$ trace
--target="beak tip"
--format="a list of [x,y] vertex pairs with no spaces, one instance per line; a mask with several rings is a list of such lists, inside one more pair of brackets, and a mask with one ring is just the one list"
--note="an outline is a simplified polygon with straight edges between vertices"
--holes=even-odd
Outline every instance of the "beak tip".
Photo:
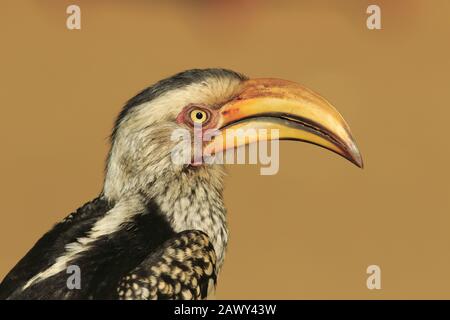
[[362,159],[363,158],[359,158],[359,159],[355,161],[356,167],[357,165],[360,169],[364,169],[364,163]]
[[358,149],[356,149],[356,152],[352,152],[351,154],[351,158],[350,160],[358,167],[362,169],[364,169],[364,163],[361,155]]
[[362,156],[358,148],[353,140],[350,144],[348,149],[346,150],[348,151],[347,156],[348,154],[347,159],[349,160],[353,163],[358,167],[362,169],[364,169],[364,164]]

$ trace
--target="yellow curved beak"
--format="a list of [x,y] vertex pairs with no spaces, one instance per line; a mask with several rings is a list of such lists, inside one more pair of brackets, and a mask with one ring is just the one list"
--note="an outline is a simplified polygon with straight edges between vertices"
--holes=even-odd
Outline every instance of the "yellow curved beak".
[[[254,129],[265,129],[268,134],[263,138],[259,135],[254,135],[232,147],[237,147],[264,139],[296,140],[311,143],[328,149],[342,156],[361,168],[363,167],[363,161],[354,139],[346,122],[336,109],[326,100],[316,93],[296,83],[278,79],[263,78],[245,81],[239,95],[221,107],[218,121],[219,133],[205,148],[210,155],[227,149],[227,136],[232,131]],[[270,132],[277,132],[277,136],[272,137]]]

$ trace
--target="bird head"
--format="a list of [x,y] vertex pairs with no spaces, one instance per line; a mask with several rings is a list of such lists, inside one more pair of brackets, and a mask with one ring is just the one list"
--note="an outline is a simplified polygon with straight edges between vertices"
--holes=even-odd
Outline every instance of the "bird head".
[[[254,129],[277,130],[278,134],[276,139],[296,140],[314,144],[335,152],[360,167],[363,166],[362,158],[347,124],[335,108],[326,100],[316,93],[296,83],[284,80],[267,78],[251,79],[232,71],[221,69],[187,70],[160,81],[129,100],[117,119],[112,136],[112,145],[108,161],[104,193],[113,198],[119,198],[130,193],[141,192],[153,197],[152,192],[163,192],[166,184],[176,180],[184,179],[187,184],[195,184],[196,180],[210,180],[213,187],[221,185],[223,172],[221,164],[199,163],[195,159],[182,163],[174,161],[174,154],[180,153],[186,154],[184,148],[191,148],[198,134],[204,135],[209,131],[215,132],[210,138],[201,140],[201,152],[210,155],[227,150],[227,132],[240,129]],[[233,144],[233,149],[262,139],[272,140],[270,134],[262,138],[257,135]],[[192,139],[189,144],[180,144],[174,136],[174,132],[182,132],[187,132]]]

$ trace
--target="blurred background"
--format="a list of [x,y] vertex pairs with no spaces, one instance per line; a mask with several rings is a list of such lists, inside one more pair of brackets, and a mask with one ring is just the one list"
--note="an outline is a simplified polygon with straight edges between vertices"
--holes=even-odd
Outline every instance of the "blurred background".
[[[331,299],[450,298],[450,155],[449,146],[450,2],[446,0],[250,1],[100,1],[4,0],[0,5],[0,78],[1,120],[0,195],[0,279],[4,276],[52,225],[98,194],[101,189],[109,135],[114,119],[126,100],[145,87],[162,78],[189,68],[225,67],[256,77],[278,77],[302,83],[320,93],[334,104],[350,125],[365,159],[365,170],[360,170],[331,152],[310,145],[287,142],[281,142],[280,171],[276,176],[260,176],[258,166],[229,165],[225,196],[231,233],[228,253],[220,277],[216,297],[220,299]],[[71,3],[81,6],[81,31],[66,29],[66,9]],[[368,30],[366,9],[371,3],[381,6],[382,30]],[[373,264],[381,266],[382,290],[368,290],[366,268]]]

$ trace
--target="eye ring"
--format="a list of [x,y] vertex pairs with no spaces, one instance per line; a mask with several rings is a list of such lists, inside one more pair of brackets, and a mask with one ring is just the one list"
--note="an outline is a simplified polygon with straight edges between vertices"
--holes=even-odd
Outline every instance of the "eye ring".
[[208,120],[209,116],[207,112],[201,109],[197,108],[190,110],[190,120],[195,124],[202,124],[206,122]]

